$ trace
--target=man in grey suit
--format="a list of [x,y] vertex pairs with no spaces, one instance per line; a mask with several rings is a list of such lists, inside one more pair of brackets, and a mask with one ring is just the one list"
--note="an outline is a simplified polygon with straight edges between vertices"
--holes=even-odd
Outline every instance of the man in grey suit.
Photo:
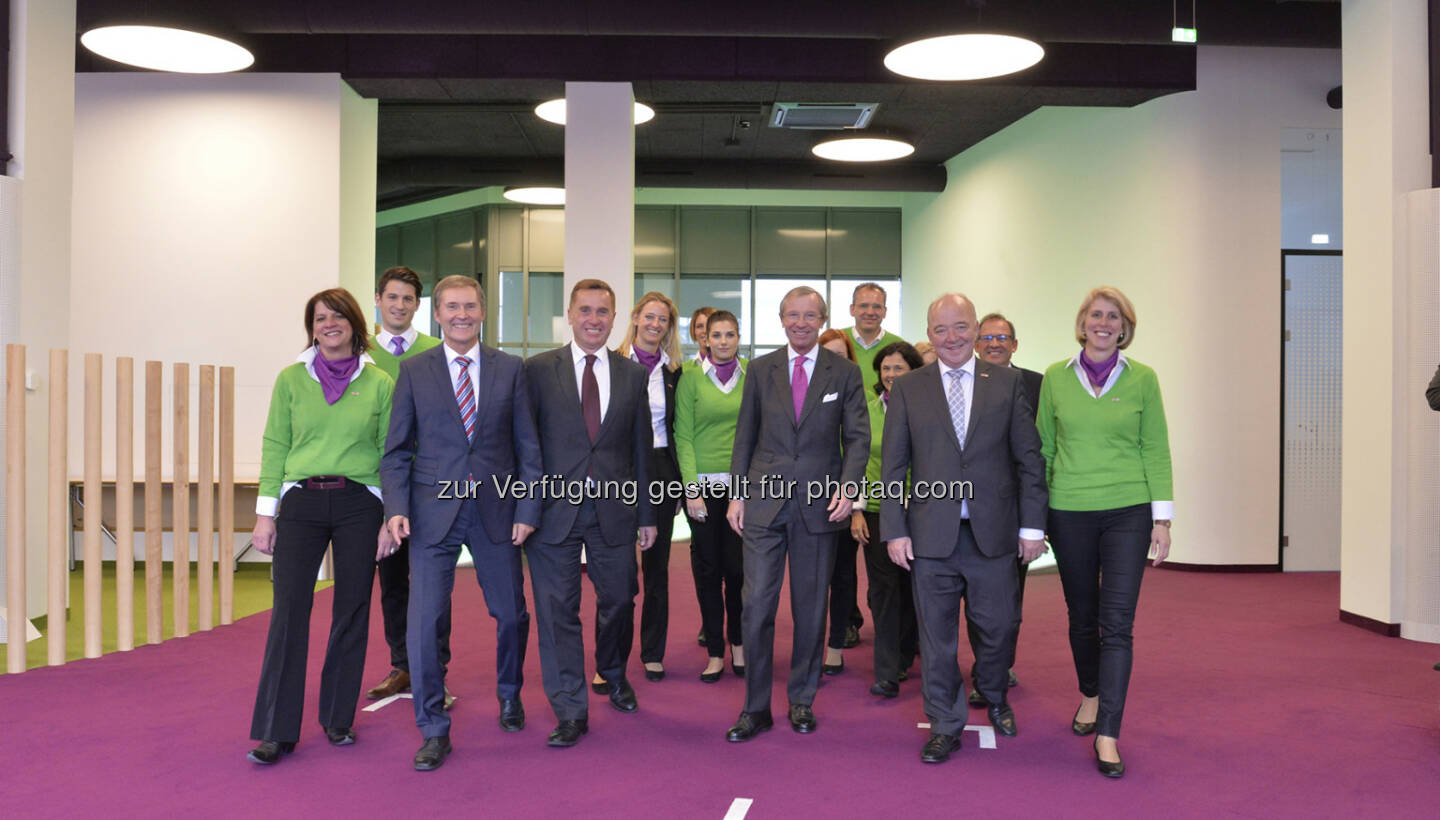
[[947,294],[933,302],[927,314],[927,333],[939,360],[896,379],[891,391],[882,443],[882,479],[887,486],[903,486],[909,475],[908,507],[892,492],[881,500],[881,533],[892,561],[911,570],[921,647],[924,702],[932,733],[922,751],[923,762],[940,763],[958,747],[968,712],[957,658],[959,609],[963,598],[979,639],[975,686],[989,702],[988,717],[999,733],[1012,737],[1016,732],[1014,713],[1006,701],[1007,641],[1014,620],[1016,555],[1028,562],[1041,554],[1048,498],[1039,438],[1018,372],[975,359],[976,314],[972,303],[961,294]]
[[540,525],[526,549],[536,601],[538,639],[544,688],[559,724],[546,741],[552,747],[572,747],[589,728],[581,619],[581,549],[585,548],[586,569],[596,593],[596,667],[605,684],[596,686],[620,712],[634,713],[639,705],[625,671],[634,636],[634,599],[638,591],[636,548],[649,549],[656,535],[654,507],[648,503],[647,462],[653,443],[648,389],[649,375],[644,367],[605,348],[615,317],[614,290],[602,280],[586,279],[572,287],[567,315],[574,337],[571,343],[528,359],[526,369],[547,484]]
[[449,276],[436,285],[432,294],[435,317],[443,330],[444,342],[401,363],[380,472],[388,527],[396,543],[409,536],[411,585],[406,639],[416,720],[425,741],[413,760],[416,770],[433,770],[442,765],[451,748],[438,637],[442,621],[448,621],[455,569],[462,543],[468,546],[497,634],[496,666],[501,728],[517,732],[525,725],[520,693],[529,622],[524,595],[520,547],[539,522],[539,502],[503,492],[507,482],[535,482],[540,478],[541,458],[521,359],[478,343],[478,332],[486,311],[480,283],[467,276]]
[[788,554],[794,634],[788,688],[790,726],[799,733],[813,732],[817,725],[812,706],[821,673],[828,584],[834,565],[838,530],[847,525],[868,458],[870,430],[863,381],[858,366],[816,344],[828,314],[823,297],[810,287],[793,288],[781,301],[780,316],[789,345],[752,361],[743,390],[732,454],[731,479],[740,484],[726,514],[730,524],[743,538],[744,573],[742,631],[746,655],[746,699],[739,718],[726,735],[731,742],[743,742],[774,726],[770,710],[775,620]]

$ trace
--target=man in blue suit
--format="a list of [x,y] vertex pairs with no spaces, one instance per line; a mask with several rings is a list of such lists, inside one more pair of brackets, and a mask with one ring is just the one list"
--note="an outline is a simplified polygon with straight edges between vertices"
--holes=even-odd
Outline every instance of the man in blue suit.
[[450,719],[444,708],[444,681],[438,654],[438,630],[449,605],[461,543],[468,546],[497,632],[497,689],[502,730],[520,731],[526,719],[519,695],[530,620],[525,601],[520,547],[540,521],[539,501],[510,492],[514,484],[539,482],[541,467],[540,447],[530,408],[523,362],[518,358],[478,343],[478,332],[485,315],[483,292],[475,279],[450,275],[435,286],[432,296],[436,321],[443,330],[443,344],[403,361],[396,387],[381,475],[387,524],[396,542],[409,536],[411,584],[407,637],[416,719],[424,741],[413,762],[418,771],[438,769],[450,751]]

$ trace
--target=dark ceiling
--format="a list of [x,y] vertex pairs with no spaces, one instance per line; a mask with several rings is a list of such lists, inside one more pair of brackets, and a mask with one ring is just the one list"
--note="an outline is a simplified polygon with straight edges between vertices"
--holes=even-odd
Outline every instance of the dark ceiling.
[[[77,0],[78,33],[104,23],[145,21],[205,28],[240,38],[257,56],[253,72],[338,72],[363,96],[379,99],[379,208],[385,208],[486,185],[559,184],[563,179],[563,128],[539,120],[531,109],[542,100],[563,96],[565,80],[631,81],[636,99],[655,107],[657,118],[635,130],[638,187],[743,187],[866,190],[943,190],[945,161],[1042,106],[1128,106],[1195,87],[1195,48],[1169,43],[1171,24],[1196,25],[1202,45],[1340,47],[1340,3],[1212,0],[1176,5],[1159,0],[1009,0],[934,2],[851,0],[731,0],[725,3],[654,0],[579,2],[516,0],[508,4],[441,0],[262,0],[199,4],[177,0]],[[977,24],[987,29],[1023,33],[1044,43],[1047,57],[1035,67],[1010,77],[970,83],[907,81],[883,68],[883,55],[896,44]],[[816,160],[809,147],[832,133],[768,128],[770,105],[781,102],[879,102],[870,132],[903,137],[917,147],[905,161],[860,166]],[[127,70],[77,47],[77,71]]]

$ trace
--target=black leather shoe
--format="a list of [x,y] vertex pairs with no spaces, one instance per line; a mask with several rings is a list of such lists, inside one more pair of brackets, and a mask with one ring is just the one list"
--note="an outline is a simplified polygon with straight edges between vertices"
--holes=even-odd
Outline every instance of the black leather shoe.
[[718,682],[723,675],[723,666],[721,669],[715,672],[711,673],[702,672],[700,675],[700,680],[705,683],[712,684]]
[[898,676],[897,681],[902,682],[907,681],[910,675],[908,668],[901,671]]
[[605,695],[611,693],[611,685],[609,681],[604,681],[596,682],[592,680],[590,685],[593,692],[597,694]]
[[1095,744],[1095,751],[1098,771],[1104,776],[1108,778],[1117,779],[1123,777],[1125,770],[1123,760],[1112,762],[1108,762],[1101,760],[1098,749],[1098,737]]
[[646,667],[645,672],[645,676],[648,681],[656,682],[664,680],[666,674],[665,670],[652,670]]
[[732,670],[735,675],[742,678],[745,676],[745,664],[735,664],[732,660]]
[[838,665],[822,664],[822,672],[824,675],[831,676],[839,674],[844,671],[844,661],[842,656],[841,662]]
[[887,681],[880,681],[870,686],[870,693],[873,695],[886,698],[894,698],[898,696],[899,692],[899,686],[897,682]]
[[860,642],[860,638],[857,626],[851,625],[846,630],[843,643],[843,648],[852,648],[858,646]]
[[429,771],[437,769],[443,764],[448,754],[453,750],[447,734],[426,739],[414,757],[413,764],[416,771]]
[[751,739],[760,733],[773,728],[773,718],[769,712],[742,712],[737,721],[727,732],[726,739],[730,742],[743,742]]
[[788,717],[793,730],[798,733],[806,734],[814,732],[817,727],[817,722],[812,709],[809,705],[799,704],[792,704],[789,708]]
[[989,705],[987,713],[991,723],[998,733],[1006,737],[1014,737],[1017,733],[1015,717],[1013,710],[1007,703]]
[[989,706],[988,699],[976,689],[971,689],[967,696],[967,701],[971,707],[984,708]]
[[521,701],[517,698],[500,700],[499,725],[505,732],[517,732],[523,730],[525,723],[525,712]]
[[292,742],[285,742],[263,741],[254,749],[247,754],[247,759],[255,763],[263,765],[269,765],[277,762],[282,755],[293,751],[296,744]]
[[580,737],[588,732],[588,719],[564,720],[560,721],[556,729],[551,732],[547,739],[547,745],[553,747],[570,747],[576,745]]
[[1018,680],[1013,668],[1008,671],[1008,687],[1012,688],[1018,686]]
[[355,743],[356,736],[353,730],[349,728],[340,729],[332,728],[325,728],[325,734],[330,744],[336,746],[342,746],[351,745]]
[[1078,720],[1079,709],[1077,709],[1076,717],[1072,721],[1072,733],[1078,736],[1086,736],[1096,732],[1096,722],[1092,721],[1083,723]]
[[922,749],[921,760],[925,763],[942,763],[949,759],[950,755],[961,746],[961,736],[932,733]]
[[612,685],[609,694],[610,703],[616,709],[624,713],[635,713],[638,709],[638,702],[635,691],[626,678],[622,677]]

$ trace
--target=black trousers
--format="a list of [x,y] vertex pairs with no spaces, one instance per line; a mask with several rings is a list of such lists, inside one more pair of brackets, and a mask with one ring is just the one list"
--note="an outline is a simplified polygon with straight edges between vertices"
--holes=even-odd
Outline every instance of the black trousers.
[[875,512],[864,512],[866,524],[870,536],[864,549],[868,582],[867,601],[871,613],[874,632],[874,662],[876,682],[897,682],[900,672],[907,670],[918,652],[918,632],[910,571],[899,566],[890,559],[885,543],[879,539],[879,515]]
[[585,547],[587,560],[586,570],[596,593],[596,669],[602,678],[612,682],[624,676],[634,637],[634,599],[638,591],[636,548],[634,540],[621,544],[606,544],[598,520],[593,499],[581,503],[572,531],[559,543],[538,543],[531,537],[525,549],[531,572],[535,604],[535,620],[544,689],[558,721],[588,717],[583,631],[579,616],[581,597],[581,547]]
[[298,741],[302,724],[310,619],[316,578],[327,547],[333,546],[335,579],[331,626],[322,673],[319,698],[319,722],[323,727],[340,729],[352,727],[361,686],[367,640],[371,589],[383,509],[380,501],[361,484],[349,482],[337,489],[293,488],[282,497],[276,521],[277,533],[272,564],[274,601],[252,720],[251,739],[281,742]]
[[1048,530],[1062,582],[1069,615],[1069,636],[1080,692],[1086,697],[1100,696],[1096,733],[1118,739],[1133,661],[1133,624],[1150,541],[1152,522],[1149,503],[1102,511],[1077,511],[1049,510]]
[[727,639],[734,645],[743,645],[742,628],[744,567],[741,537],[731,529],[725,517],[728,507],[728,496],[705,499],[707,516],[704,522],[689,519],[692,537],[691,546],[691,563],[708,657],[723,658]]
[[[386,643],[390,651],[390,661],[392,668],[410,672],[406,639],[407,633],[407,616],[410,593],[409,539],[407,537],[395,553],[380,560],[376,566]],[[439,624],[439,657],[442,679],[450,661],[451,612],[448,600]]]
[[[669,606],[669,577],[668,572],[674,523],[679,494],[667,494],[659,503],[654,505],[657,531],[655,543],[640,555],[643,598],[641,613],[640,640],[640,657],[642,663],[663,663],[667,643]],[[649,465],[651,481],[679,481],[674,470],[670,447],[653,448]],[[641,492],[648,494],[648,488],[641,488]]]
[[827,586],[834,566],[836,531],[810,533],[802,519],[799,499],[791,498],[768,527],[746,520],[743,537],[744,575],[742,629],[746,651],[746,694],[744,711],[769,713],[772,693],[775,620],[788,559],[793,630],[792,653],[787,690],[790,705],[811,705],[818,689],[823,657]]
[[912,565],[912,580],[920,637],[924,707],[934,733],[958,735],[966,723],[968,708],[958,662],[959,624],[962,597],[977,625],[981,643],[974,686],[993,704],[1005,703],[1007,688],[1005,643],[1013,618],[1015,576],[1010,555],[990,558],[979,551],[968,521],[961,524],[953,549],[944,558],[916,557]]
[[[1015,606],[1013,626],[1008,641],[1008,654],[1007,669],[1014,668],[1018,639],[1018,633],[1021,626],[1024,591],[1029,565],[1021,560],[1017,554],[1015,561],[1017,580]],[[977,630],[967,608],[966,613],[968,639],[972,650],[972,657],[978,657],[979,647]]]
[[858,580],[857,563],[858,543],[850,533],[848,527],[837,533],[835,564],[830,579],[829,602],[829,632],[827,646],[832,649],[844,649],[845,632],[854,622],[854,618],[858,610]]

